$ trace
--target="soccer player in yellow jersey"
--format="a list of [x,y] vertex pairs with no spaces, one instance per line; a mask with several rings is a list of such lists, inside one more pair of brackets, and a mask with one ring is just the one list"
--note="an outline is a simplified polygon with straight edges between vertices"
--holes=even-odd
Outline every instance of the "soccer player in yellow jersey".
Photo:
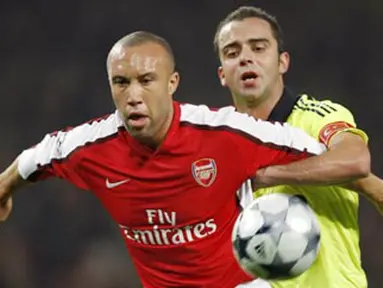
[[[354,118],[350,111],[341,105],[328,101],[319,101],[307,95],[297,96],[284,86],[283,75],[289,68],[289,54],[283,50],[282,34],[278,23],[275,18],[259,8],[249,7],[241,7],[227,16],[218,26],[214,42],[221,64],[218,73],[222,85],[230,89],[237,110],[258,118],[274,121],[287,122],[294,126],[299,127],[328,146],[330,152],[333,151],[334,161],[346,152],[351,158],[360,157],[356,150],[359,145],[366,145],[367,137],[363,131],[357,128]],[[361,258],[359,246],[358,211],[358,194],[341,186],[295,186],[281,185],[273,187],[260,189],[253,194],[257,197],[268,193],[279,192],[303,195],[316,213],[321,227],[321,246],[318,258],[311,268],[300,276],[290,280],[271,282],[272,288],[367,288],[367,279],[361,265]],[[254,181],[258,184],[269,186],[275,184],[300,184],[299,180],[291,178],[281,166],[262,169]],[[383,186],[381,180],[372,175],[351,185],[381,205]],[[306,181],[312,178],[313,182],[325,172],[326,166],[318,167],[317,175],[307,175]]]

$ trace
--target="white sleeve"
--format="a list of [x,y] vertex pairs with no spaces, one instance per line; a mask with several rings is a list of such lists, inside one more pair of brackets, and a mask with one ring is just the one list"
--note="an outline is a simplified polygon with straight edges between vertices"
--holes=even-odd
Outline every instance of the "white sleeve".
[[18,168],[20,175],[25,179],[29,179],[29,177],[37,172],[42,178],[50,176],[57,176],[61,178],[67,178],[74,172],[72,168],[76,166],[77,157],[71,157],[74,153],[83,149],[89,144],[113,135],[117,133],[120,123],[116,117],[116,113],[104,116],[104,118],[96,119],[78,126],[46,135],[40,143],[22,152],[19,157]]
[[273,122],[260,120],[246,114],[236,112],[232,107],[227,107],[214,111],[203,105],[197,106],[189,104],[182,105],[181,121],[190,123],[194,125],[201,125],[213,129],[230,131],[250,140],[258,144],[253,146],[268,146],[277,149],[287,149],[304,152],[317,155],[326,151],[326,147],[301,129],[293,127],[287,123]]

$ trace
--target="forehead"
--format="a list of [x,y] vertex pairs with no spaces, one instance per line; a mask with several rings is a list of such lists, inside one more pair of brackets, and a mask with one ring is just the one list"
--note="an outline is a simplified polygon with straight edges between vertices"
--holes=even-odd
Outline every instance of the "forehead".
[[160,69],[166,68],[169,61],[169,57],[167,53],[163,47],[155,43],[150,43],[152,42],[133,46],[126,46],[118,44],[113,47],[110,53],[109,58],[109,70],[111,74],[125,74],[138,73],[140,74],[145,73],[154,72]]
[[251,39],[261,39],[259,38],[267,39],[271,42],[274,38],[270,24],[266,21],[262,19],[253,17],[254,18],[249,18],[239,21],[233,21],[223,26],[219,34],[218,41],[219,48],[222,48],[231,43],[237,42],[242,43],[246,42]]

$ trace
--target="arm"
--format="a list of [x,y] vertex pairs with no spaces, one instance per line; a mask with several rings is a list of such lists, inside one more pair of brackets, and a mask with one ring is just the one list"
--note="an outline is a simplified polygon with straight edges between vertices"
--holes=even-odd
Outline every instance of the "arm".
[[[238,139],[237,144],[238,155],[242,158],[242,165],[248,167],[248,172],[251,173],[248,177],[252,177],[257,172],[255,180],[256,185],[260,183],[264,186],[271,186],[279,184],[291,183],[298,184],[324,184],[341,183],[359,178],[364,177],[369,173],[370,166],[369,153],[366,145],[361,137],[350,133],[345,133],[339,138],[337,137],[333,139],[344,139],[341,144],[334,140],[331,150],[326,152],[325,145],[318,142],[300,129],[291,126],[287,124],[276,123],[272,123],[254,119],[252,123],[244,115],[242,121],[234,121],[242,124],[241,130],[254,137],[253,144],[248,146]],[[330,135],[333,136],[340,131],[336,130]],[[363,165],[359,165],[362,158],[364,160]],[[349,145],[348,141],[352,141],[353,145]],[[318,156],[309,157],[318,154],[322,154]],[[353,154],[358,154],[358,158]]]
[[366,177],[370,171],[370,156],[369,151],[365,142],[360,136],[353,133],[344,132],[338,134],[331,140],[328,152],[312,158],[286,165],[271,166],[257,171],[255,178],[253,182],[254,187],[275,186],[283,183],[284,184],[298,185],[303,184],[307,185],[324,184],[328,185],[333,184],[338,184],[354,180],[358,178]]
[[282,184],[340,184],[340,183],[366,177],[370,171],[370,155],[366,143],[368,139],[367,135],[361,130],[356,128],[354,118],[350,111],[341,105],[328,101],[316,101],[316,109],[320,109],[320,107],[327,107],[326,110],[321,109],[321,115],[309,113],[301,114],[301,122],[305,121],[307,131],[328,147],[329,152],[319,156],[318,159],[311,159],[297,163],[283,166],[270,167],[257,173],[254,185],[259,186],[270,186]]
[[46,135],[42,141],[35,146],[23,151],[13,162],[7,169],[0,174],[0,221],[4,221],[8,218],[12,208],[12,195],[16,189],[26,185],[26,184],[45,179],[52,176],[69,179],[73,178],[75,174],[69,166],[73,166],[73,161],[69,161],[62,163],[58,162],[54,164],[54,160],[60,159],[62,145],[67,145],[66,141],[60,141],[65,139],[65,132],[61,132]]
[[361,194],[373,203],[376,207],[381,215],[383,215],[383,180],[372,174],[369,174],[369,176],[352,182],[345,185],[346,188],[352,190]]
[[51,177],[56,177],[64,179],[70,182],[81,189],[87,190],[87,186],[79,174],[78,164],[80,158],[78,150],[87,143],[94,141],[117,131],[113,115],[105,120],[106,124],[101,121],[94,121],[95,125],[89,122],[71,129],[62,130],[57,132],[46,135],[43,140],[36,145],[22,152],[17,158],[5,171],[0,174],[0,221],[6,220],[12,208],[12,193],[18,188],[30,182],[36,182]]
[[27,182],[21,176],[18,171],[18,159],[16,159],[7,169],[0,174],[0,221],[5,221],[8,217],[11,211],[12,207],[12,201],[11,197],[14,191],[18,188],[27,184]]

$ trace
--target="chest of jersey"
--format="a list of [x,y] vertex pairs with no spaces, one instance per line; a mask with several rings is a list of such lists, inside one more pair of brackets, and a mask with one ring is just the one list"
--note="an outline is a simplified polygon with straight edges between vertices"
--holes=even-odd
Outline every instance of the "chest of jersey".
[[[191,229],[192,237],[203,237],[217,229],[217,225],[224,225],[230,214],[234,215],[237,211],[236,191],[244,180],[244,174],[236,165],[236,153],[227,153],[228,149],[220,149],[217,141],[199,136],[197,132],[180,134],[177,138],[183,140],[174,142],[170,148],[154,153],[147,153],[138,151],[126,144],[123,139],[118,138],[103,146],[102,150],[96,146],[88,148],[87,153],[94,157],[88,157],[84,154],[81,164],[81,171],[82,177],[87,183],[89,190],[95,193],[115,221],[122,227],[129,231],[148,231],[152,229],[161,231],[171,237],[173,229],[184,229],[183,236],[188,237],[188,229]],[[160,242],[164,242],[167,238],[162,237]]]

